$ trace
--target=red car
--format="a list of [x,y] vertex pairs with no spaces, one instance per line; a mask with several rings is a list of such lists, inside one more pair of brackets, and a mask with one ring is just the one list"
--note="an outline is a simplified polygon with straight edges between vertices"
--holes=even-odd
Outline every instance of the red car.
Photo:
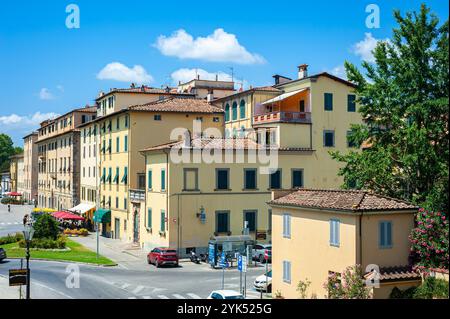
[[178,256],[176,250],[171,249],[167,248],[154,248],[147,256],[148,265],[149,264],[153,264],[158,268],[162,265],[174,265],[172,266],[178,267],[179,261]]

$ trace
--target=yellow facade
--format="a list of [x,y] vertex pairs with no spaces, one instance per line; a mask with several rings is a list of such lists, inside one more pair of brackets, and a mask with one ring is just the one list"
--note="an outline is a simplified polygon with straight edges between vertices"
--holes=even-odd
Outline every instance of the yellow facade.
[[23,198],[28,201],[37,201],[38,181],[38,154],[37,143],[36,145],[38,135],[37,132],[28,135],[24,137],[24,181]]
[[93,107],[86,107],[85,108],[77,109],[55,119],[46,121],[42,123],[38,131],[38,138],[36,142],[38,153],[38,206],[45,207],[61,210],[72,208],[80,203],[80,132],[77,128],[82,124],[90,121],[95,118],[96,113]]
[[[323,286],[327,281],[330,272],[341,273],[349,266],[362,265],[363,272],[368,265],[376,265],[380,267],[391,267],[401,265],[408,265],[409,245],[408,237],[414,225],[414,211],[365,213],[361,214],[349,212],[301,208],[283,207],[273,206],[272,263],[273,274],[272,287],[273,293],[279,292],[286,298],[293,299],[300,298],[297,289],[298,282],[308,280],[312,283],[308,289],[308,297],[315,295],[319,298],[327,297],[327,291]],[[392,248],[379,248],[379,221],[392,221]],[[330,223],[332,219],[340,220],[340,243],[338,247],[330,245]],[[291,216],[291,237],[283,236],[283,217],[286,213]],[[283,278],[283,264],[286,260],[291,266],[291,282],[286,282]],[[374,290],[374,297],[378,298],[385,295],[386,284],[379,288]]]
[[[193,131],[194,122],[198,117],[202,117],[202,126],[211,127],[223,131],[223,114],[171,112],[150,112],[128,111],[114,114],[98,120],[99,127],[105,126],[107,130],[100,129],[100,176],[106,175],[107,180],[111,169],[111,179],[100,185],[100,207],[111,208],[111,222],[110,235],[114,238],[130,242],[138,242],[140,234],[136,234],[135,229],[139,229],[138,220],[135,215],[141,213],[141,199],[133,200],[129,194],[142,194],[145,187],[145,162],[143,156],[138,152],[149,145],[156,145],[170,142],[170,134],[174,128],[185,128]],[[119,172],[118,179],[114,182],[117,170]],[[160,116],[160,120],[155,120],[155,115]],[[120,124],[117,130],[117,123],[118,118]],[[108,151],[111,140],[111,152]],[[105,153],[101,151],[105,144]],[[111,121],[111,132],[108,128]],[[123,179],[127,170],[127,178]],[[119,148],[116,147],[119,142]],[[127,150],[124,149],[127,144]],[[139,180],[141,179],[141,186]]]

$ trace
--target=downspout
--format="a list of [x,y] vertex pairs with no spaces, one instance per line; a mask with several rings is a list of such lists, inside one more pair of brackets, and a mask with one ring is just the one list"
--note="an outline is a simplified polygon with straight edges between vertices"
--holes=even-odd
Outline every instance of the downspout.
[[359,263],[362,266],[360,267],[364,266],[362,264],[363,260],[362,255],[363,251],[362,246],[362,220],[363,214],[362,212],[359,216],[359,260],[360,258]]

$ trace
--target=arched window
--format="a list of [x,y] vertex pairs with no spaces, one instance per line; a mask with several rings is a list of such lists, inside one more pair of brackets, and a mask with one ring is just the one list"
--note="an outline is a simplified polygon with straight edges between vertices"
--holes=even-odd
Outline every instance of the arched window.
[[226,122],[230,121],[230,108],[229,104],[226,104],[225,109],[225,120]]
[[242,119],[246,118],[246,111],[245,107],[246,109],[245,101],[243,100],[241,100],[240,105],[240,119]]
[[232,109],[232,120],[234,120],[232,121],[237,120],[237,103],[235,102],[233,102]]

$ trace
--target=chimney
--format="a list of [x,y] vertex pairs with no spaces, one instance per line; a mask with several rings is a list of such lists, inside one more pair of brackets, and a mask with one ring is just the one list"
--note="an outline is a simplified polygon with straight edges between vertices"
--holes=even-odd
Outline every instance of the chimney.
[[216,74],[216,81],[219,81],[218,76],[218,74]]
[[198,73],[197,78],[197,80],[200,80],[200,75]]
[[209,103],[213,102],[214,98],[214,97],[213,93],[208,93],[207,98],[207,102]]
[[135,88],[136,87],[135,83],[131,83],[130,88]]
[[302,79],[307,77],[308,75],[308,65],[306,64],[301,64],[303,65],[298,66],[298,79]]

